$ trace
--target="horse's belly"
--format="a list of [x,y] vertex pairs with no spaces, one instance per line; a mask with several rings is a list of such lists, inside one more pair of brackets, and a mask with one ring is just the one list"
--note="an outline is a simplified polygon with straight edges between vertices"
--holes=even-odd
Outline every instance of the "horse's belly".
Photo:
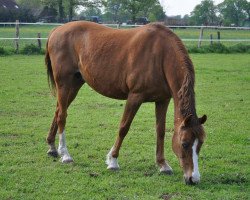
[[94,90],[100,94],[107,97],[115,99],[119,99],[123,100],[127,99],[128,95],[125,88],[122,88],[122,85],[118,84],[120,83],[116,81],[106,80],[103,78],[94,78],[90,76],[85,76],[87,75],[83,76],[83,77],[86,83]]
[[124,93],[122,90],[111,88],[107,88],[109,89],[105,88],[105,89],[98,87],[92,87],[91,85],[92,88],[100,94],[102,95],[110,98],[123,100],[127,99],[128,95],[129,94]]
[[99,86],[89,84],[91,88],[95,90],[97,92],[102,95],[110,98],[123,100],[127,99],[128,95],[128,94],[125,93],[121,90],[116,88],[106,87],[104,88],[100,86],[98,87]]

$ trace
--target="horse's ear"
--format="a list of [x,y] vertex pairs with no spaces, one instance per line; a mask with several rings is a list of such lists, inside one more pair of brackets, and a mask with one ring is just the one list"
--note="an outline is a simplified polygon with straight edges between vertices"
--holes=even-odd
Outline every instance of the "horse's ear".
[[186,117],[185,118],[183,122],[184,127],[188,127],[190,125],[191,119],[193,115],[191,114],[190,114]]
[[199,119],[200,124],[204,124],[206,122],[207,118],[207,117],[208,116],[204,115],[200,118]]

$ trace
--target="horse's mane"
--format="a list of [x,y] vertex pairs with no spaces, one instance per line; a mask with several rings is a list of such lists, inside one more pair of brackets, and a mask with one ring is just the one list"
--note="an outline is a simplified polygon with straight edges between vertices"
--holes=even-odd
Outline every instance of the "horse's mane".
[[178,90],[179,106],[181,114],[185,117],[191,114],[195,116],[196,118],[195,99],[195,94],[194,90],[195,80],[195,76],[193,64],[188,54],[186,49],[183,44],[179,38],[175,37],[175,39],[177,46],[177,56],[179,56],[181,63],[182,68],[184,71],[184,75],[181,87],[179,91]]
[[179,107],[181,114],[185,117],[191,114],[195,116],[196,118],[195,99],[195,94],[194,90],[195,80],[195,76],[193,64],[184,45],[180,39],[168,28],[167,27],[156,23],[151,25],[154,27],[163,30],[165,34],[169,37],[172,42],[172,46],[174,49],[176,53],[176,55],[180,61],[181,70],[183,70],[183,75],[184,73],[183,79],[180,90],[178,92],[179,103]]

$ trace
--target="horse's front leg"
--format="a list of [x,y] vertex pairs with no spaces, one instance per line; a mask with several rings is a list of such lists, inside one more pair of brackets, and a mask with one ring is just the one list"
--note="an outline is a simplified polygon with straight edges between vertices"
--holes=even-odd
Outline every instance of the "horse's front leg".
[[156,102],[155,104],[156,122],[157,143],[156,150],[156,161],[160,168],[160,172],[168,174],[172,174],[173,172],[172,168],[169,166],[165,159],[164,154],[164,147],[165,129],[166,115],[168,104],[169,106],[170,99],[165,100],[167,101],[161,102]]
[[119,151],[121,147],[123,141],[127,133],[134,118],[134,117],[138,110],[142,102],[142,99],[140,95],[136,94],[129,94],[126,104],[122,119],[120,125],[119,132],[118,136],[114,145],[111,149],[107,156],[106,164],[108,165],[107,169],[111,169],[116,170],[114,169],[119,169],[119,165],[118,164],[117,159],[119,155]]

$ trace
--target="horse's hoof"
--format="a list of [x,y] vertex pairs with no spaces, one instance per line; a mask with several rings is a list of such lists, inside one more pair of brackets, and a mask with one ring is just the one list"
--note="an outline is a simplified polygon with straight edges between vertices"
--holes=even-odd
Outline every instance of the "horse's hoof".
[[73,159],[69,156],[65,156],[61,157],[60,161],[63,163],[72,163],[73,161]]
[[173,174],[173,170],[170,166],[166,164],[167,165],[163,165],[160,169],[160,173],[163,174],[168,175],[172,175]]
[[108,166],[107,169],[111,171],[118,171],[119,169],[119,167],[115,166]]
[[118,163],[117,158],[113,158],[112,156],[108,155],[106,160],[107,168],[108,170],[115,171],[119,170],[119,166]]
[[55,150],[48,150],[47,152],[48,156],[54,157],[54,158],[58,157],[58,152]]
[[159,172],[162,174],[167,175],[173,175],[173,171],[171,170],[163,170]]
[[118,160],[113,158],[112,160],[108,160],[106,161],[107,167],[108,170],[115,171],[119,170],[119,166],[117,161]]

